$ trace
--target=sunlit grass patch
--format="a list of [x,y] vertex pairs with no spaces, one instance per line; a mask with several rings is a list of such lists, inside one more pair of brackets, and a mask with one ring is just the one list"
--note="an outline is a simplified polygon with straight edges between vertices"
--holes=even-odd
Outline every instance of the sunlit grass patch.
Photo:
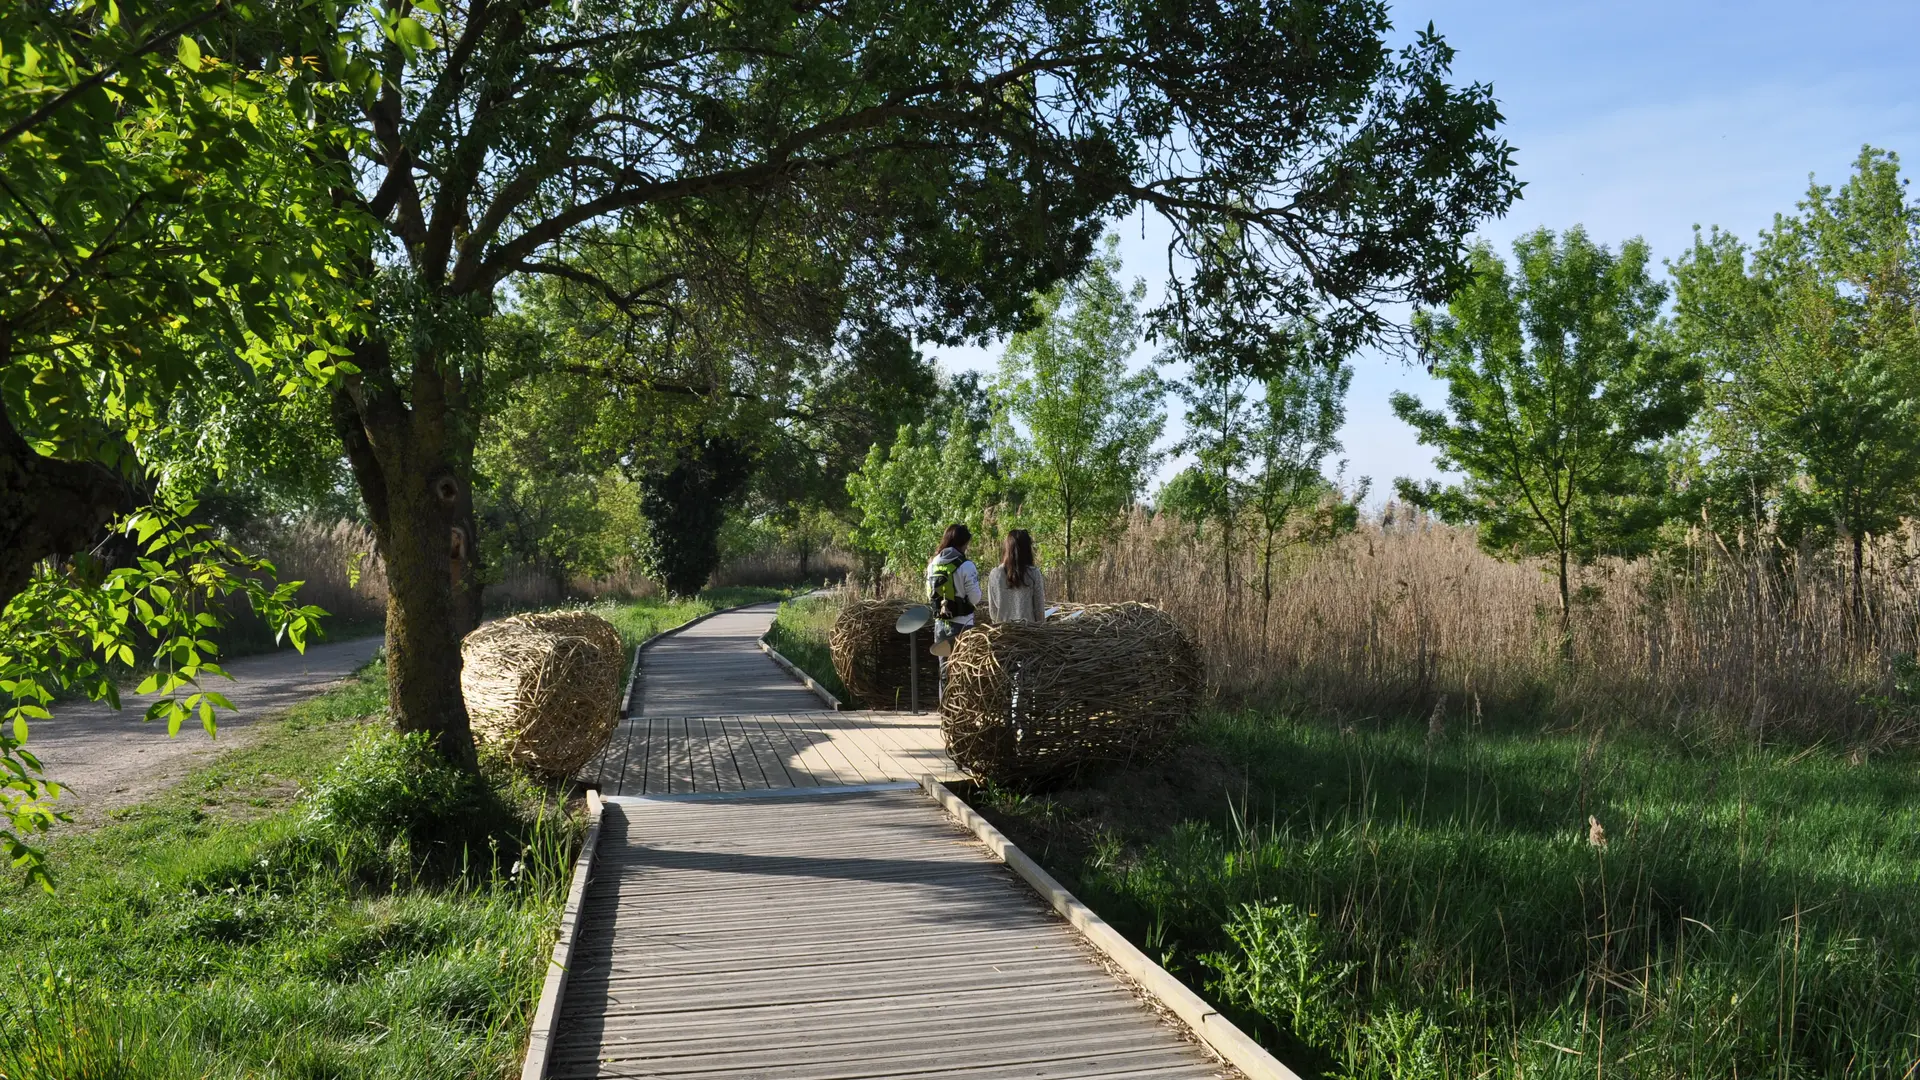
[[833,666],[829,638],[832,625],[842,608],[843,600],[832,593],[797,597],[782,604],[767,637],[769,644],[843,703],[851,707],[859,707],[859,703],[841,681]]
[[1354,725],[1251,712],[1209,716],[1196,742],[1173,761],[1049,795],[984,797],[1022,842],[1072,879],[1085,898],[1188,980],[1262,1032],[1289,1062],[1335,1075],[1413,1077],[1496,1076],[1905,1076],[1920,1062],[1920,847],[1920,775],[1909,758],[1852,759],[1837,752],[1677,744],[1649,737]]
[[[380,721],[385,675],[376,665],[345,686],[264,724],[254,743],[228,753],[152,802],[97,830],[57,837],[51,847],[56,894],[9,884],[0,894],[8,951],[0,963],[0,1077],[502,1077],[516,1070],[559,913],[578,830],[551,793],[504,773],[477,780],[438,766],[419,741],[395,736]],[[280,792],[263,814],[254,793]]]

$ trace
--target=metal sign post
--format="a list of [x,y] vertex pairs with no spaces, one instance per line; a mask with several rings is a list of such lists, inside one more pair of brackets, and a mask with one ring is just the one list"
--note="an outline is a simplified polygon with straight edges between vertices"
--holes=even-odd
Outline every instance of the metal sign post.
[[917,714],[920,710],[918,684],[918,651],[915,647],[914,636],[932,620],[932,610],[923,604],[907,608],[896,621],[896,632],[906,635],[910,659],[910,691],[912,711]]

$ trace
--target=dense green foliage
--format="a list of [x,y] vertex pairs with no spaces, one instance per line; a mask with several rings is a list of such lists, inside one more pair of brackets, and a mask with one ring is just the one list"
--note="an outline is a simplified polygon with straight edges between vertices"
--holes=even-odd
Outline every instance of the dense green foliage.
[[366,722],[384,704],[384,673],[376,664],[352,683],[262,724],[261,737],[196,773],[153,803],[125,811],[97,830],[60,837],[50,850],[59,896],[12,884],[0,890],[0,919],[8,928],[8,957],[0,985],[0,1076],[129,1078],[350,1076],[403,1078],[498,1076],[517,1065],[564,892],[578,829],[542,794],[504,777],[486,781],[445,767],[421,741]]
[[84,555],[59,572],[44,563],[0,611],[0,840],[12,865],[48,887],[43,852],[28,842],[62,817],[55,803],[61,786],[40,776],[40,762],[26,747],[32,721],[50,719],[48,708],[58,694],[78,693],[119,706],[119,677],[142,666],[149,672],[135,692],[158,694],[145,711],[145,720],[165,722],[170,736],[191,719],[213,734],[216,710],[232,707],[208,681],[224,674],[216,661],[221,648],[211,638],[226,624],[227,604],[243,598],[263,623],[301,649],[324,611],[294,601],[299,582],[272,584],[273,566],[215,537],[210,529],[151,511],[133,514],[117,525],[115,539],[130,553],[118,567],[100,553]]
[[683,447],[672,467],[660,474],[647,476],[640,481],[640,511],[648,525],[639,555],[640,568],[675,596],[692,596],[704,587],[720,561],[719,537],[728,509],[743,494],[752,474],[752,462],[744,445],[725,437],[713,437]]
[[1477,522],[1485,549],[1512,556],[1545,555],[1554,561],[1560,585],[1562,646],[1571,650],[1570,562],[1643,550],[1670,511],[1667,460],[1661,442],[1690,423],[1700,401],[1700,367],[1673,348],[1659,319],[1668,290],[1650,277],[1645,243],[1629,240],[1617,256],[1576,228],[1557,238],[1544,229],[1516,240],[1514,273],[1487,248],[1475,250],[1476,279],[1455,296],[1444,315],[1423,314],[1416,322],[1437,372],[1450,386],[1446,411],[1428,409],[1403,391],[1391,399],[1396,415],[1416,428],[1421,443],[1437,448],[1437,465],[1466,475],[1460,484],[1397,482],[1400,497],[1451,522]]
[[1066,876],[1080,896],[1268,1040],[1291,1065],[1335,1075],[1421,1080],[1466,1076],[1900,1076],[1920,1057],[1920,919],[1907,899],[1920,883],[1920,789],[1909,757],[1861,762],[1828,750],[1691,747],[1644,737],[1497,731],[1478,725],[1337,725],[1316,719],[1250,712],[1212,715],[1176,760],[1047,797],[988,793],[985,802],[1025,848]]
[[977,431],[959,405],[946,418],[931,417],[919,426],[901,426],[891,446],[874,444],[861,468],[847,479],[853,510],[861,516],[848,534],[855,547],[877,555],[883,570],[901,579],[917,578],[949,523],[964,523],[978,536],[990,536],[986,514],[999,500],[999,483]]
[[1887,533],[1920,508],[1920,442],[1912,434],[1920,413],[1920,204],[1909,201],[1896,156],[1869,148],[1862,151],[1852,178],[1838,190],[1813,184],[1797,215],[1782,215],[1752,250],[1718,228],[1703,236],[1674,265],[1678,337],[1709,368],[1709,398],[1688,471],[1694,501],[1716,528],[1731,537],[1775,533],[1787,540],[1844,538],[1853,552],[1856,605],[1860,597],[1863,551],[1867,538]]

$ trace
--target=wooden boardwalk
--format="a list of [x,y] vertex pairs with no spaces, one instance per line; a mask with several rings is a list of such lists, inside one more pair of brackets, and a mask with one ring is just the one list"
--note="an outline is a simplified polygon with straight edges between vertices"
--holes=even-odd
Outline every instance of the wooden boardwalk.
[[914,780],[930,774],[944,780],[960,776],[946,754],[937,715],[815,711],[774,715],[694,717],[632,717],[623,721],[604,751],[581,775],[607,796],[680,795]]
[[773,614],[768,608],[722,615],[651,647],[643,657],[635,708],[585,775],[608,799],[545,1075],[556,1079],[682,1077],[704,1080],[874,1080],[891,1077],[991,1080],[1104,1077],[1172,1080],[1235,1075],[1109,971],[1078,933],[914,784],[886,783],[953,774],[934,715],[827,712],[754,646]]
[[756,642],[771,626],[778,604],[765,604],[722,612],[656,642],[647,649],[629,712],[633,715],[656,717],[773,714],[819,710],[821,701],[771,661],[759,649]]
[[885,1077],[997,1080],[1089,1077],[1198,1078],[1228,1075],[1226,1070],[1107,971],[1074,931],[918,790],[900,789],[705,800],[617,799],[609,802],[549,1075],[560,1080],[690,1076],[708,1080],[844,1080]]

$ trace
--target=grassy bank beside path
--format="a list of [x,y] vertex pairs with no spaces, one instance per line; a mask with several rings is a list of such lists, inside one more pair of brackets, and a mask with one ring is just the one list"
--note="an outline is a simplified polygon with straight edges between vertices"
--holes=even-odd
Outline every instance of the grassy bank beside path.
[[1831,751],[1692,745],[1641,736],[1485,731],[1473,725],[1386,726],[1249,712],[1207,716],[1191,744],[1164,762],[1047,795],[978,792],[983,810],[1137,943],[1254,1030],[1294,1067],[1332,1077],[1920,1077],[1920,810],[1920,772],[1913,757],[1861,758]]
[[841,598],[833,593],[799,596],[783,603],[767,636],[768,643],[849,708],[860,708],[860,704],[842,682],[833,666],[829,637],[832,625],[842,606]]
[[259,735],[152,802],[123,812],[102,828],[57,836],[49,846],[57,890],[52,896],[11,881],[0,884],[0,1077],[39,1080],[222,1078],[457,1078],[515,1074],[558,918],[577,829],[546,792],[506,776],[463,782],[384,727],[385,672],[377,663],[345,686],[261,724]]

